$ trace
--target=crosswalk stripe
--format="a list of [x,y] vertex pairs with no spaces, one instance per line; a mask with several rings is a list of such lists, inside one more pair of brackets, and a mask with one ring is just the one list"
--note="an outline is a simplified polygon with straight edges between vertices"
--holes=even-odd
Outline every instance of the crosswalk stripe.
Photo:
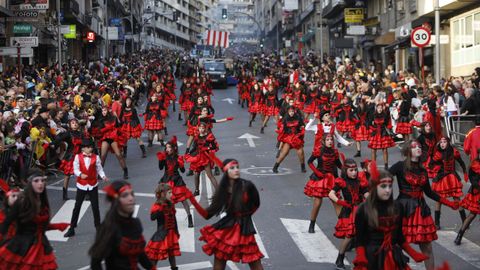
[[230,269],[235,270],[239,270],[239,269],[236,265],[236,264],[231,261],[227,261],[227,265]]
[[205,174],[205,178],[204,176],[206,186],[207,196],[207,201],[211,202],[210,201],[213,196],[213,192],[214,193],[211,181],[209,177]]
[[[149,193],[135,192],[135,196],[140,197],[155,198],[155,194],[153,193]],[[55,190],[59,191],[63,189],[63,187],[51,185],[48,185],[47,188],[49,190]],[[68,188],[68,191],[71,192],[76,192],[77,190],[77,188]],[[105,191],[101,190],[99,190],[98,193],[101,194],[105,194]]]
[[[188,224],[186,223],[187,217],[187,212],[183,209],[176,209],[176,214],[177,224],[180,236],[179,243],[181,252],[195,252],[195,243],[194,228],[188,228]],[[194,214],[193,216],[192,214],[192,220],[193,218]]]
[[260,234],[258,230],[254,221],[253,222],[253,223],[255,230],[258,233],[254,235],[257,243],[261,252],[262,252],[265,258],[269,258],[268,254],[266,250],[263,242],[260,236]]
[[[71,220],[73,209],[75,204],[75,200],[67,200],[60,209],[51,220],[50,223],[55,223],[64,222],[69,223]],[[70,238],[63,238],[64,232],[57,230],[46,231],[46,235],[49,241],[57,241],[66,242]],[[79,223],[86,211],[90,205],[90,201],[84,201],[80,210],[78,221]]]
[[[212,267],[212,264],[209,262],[211,261],[206,261],[202,262],[192,263],[187,264],[177,265],[178,268],[184,270],[196,270],[210,268]],[[169,270],[172,268],[169,266],[165,267],[158,267],[157,270]]]
[[456,237],[457,233],[453,231],[437,231],[438,239],[435,243],[437,243],[465,261],[469,263],[477,268],[480,268],[480,257],[478,256],[480,253],[480,247],[476,244],[465,238],[462,239],[461,245],[457,246],[453,242]]
[[[315,233],[313,234],[308,233],[307,229],[310,221],[308,220],[291,219],[281,218],[281,221],[307,261],[317,263],[334,263],[338,254],[338,250],[317,225],[315,225]],[[347,260],[344,264],[348,265]]]
[[134,210],[134,212],[132,216],[135,217],[137,217],[140,205],[136,204]]

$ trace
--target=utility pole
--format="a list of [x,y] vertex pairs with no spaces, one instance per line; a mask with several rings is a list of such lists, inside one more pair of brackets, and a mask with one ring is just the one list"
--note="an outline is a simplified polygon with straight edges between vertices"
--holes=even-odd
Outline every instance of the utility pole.
[[440,32],[440,9],[439,0],[435,0],[435,8],[434,6],[435,14],[435,37],[436,41],[435,48],[435,65],[434,63],[435,69],[435,76],[436,84],[440,84]]
[[134,36],[133,13],[133,9],[132,0],[129,1],[130,7],[130,16],[131,32],[131,53],[134,53]]
[[323,0],[321,0],[320,3],[321,12],[320,19],[321,20],[320,27],[320,55],[321,63],[323,63],[323,53],[324,55],[323,48]]
[[105,52],[107,62],[109,59],[109,24],[108,7],[108,0],[106,0],[105,3],[105,9],[106,27],[106,50]]
[[57,18],[57,40],[58,54],[58,58],[59,68],[61,68],[62,64],[62,42],[61,25],[61,21],[60,16],[61,18],[60,5],[60,0],[56,0]]

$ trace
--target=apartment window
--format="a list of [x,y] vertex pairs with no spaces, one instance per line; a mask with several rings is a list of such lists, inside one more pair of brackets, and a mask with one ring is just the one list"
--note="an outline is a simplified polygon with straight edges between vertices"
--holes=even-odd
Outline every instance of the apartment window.
[[475,13],[462,17],[453,20],[451,26],[451,42],[453,43],[452,50],[452,66],[460,66],[472,64],[480,62],[480,55],[478,52],[480,49],[480,11]]
[[474,15],[473,29],[474,31],[474,44],[475,46],[480,45],[480,13],[478,13]]

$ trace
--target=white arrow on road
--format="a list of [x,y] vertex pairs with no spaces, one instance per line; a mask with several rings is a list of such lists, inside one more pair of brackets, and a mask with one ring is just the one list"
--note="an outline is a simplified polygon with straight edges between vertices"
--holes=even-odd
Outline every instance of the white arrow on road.
[[257,139],[261,138],[254,135],[248,134],[250,133],[246,133],[237,138],[240,139],[246,139],[250,147],[254,148],[255,147],[256,147],[253,139]]
[[233,104],[234,100],[235,99],[228,98],[226,98],[221,101],[227,101],[229,104]]

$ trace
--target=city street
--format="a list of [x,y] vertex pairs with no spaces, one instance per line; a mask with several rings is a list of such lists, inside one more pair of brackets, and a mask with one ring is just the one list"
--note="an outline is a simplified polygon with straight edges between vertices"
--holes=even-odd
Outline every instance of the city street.
[[[294,269],[334,269],[340,241],[333,236],[334,228],[337,220],[331,203],[325,199],[320,211],[315,234],[307,233],[311,206],[311,200],[303,194],[303,188],[311,172],[307,167],[307,173],[301,173],[300,166],[296,153],[292,151],[281,165],[278,174],[273,174],[271,169],[275,161],[276,147],[276,124],[271,120],[265,130],[265,134],[260,134],[260,117],[253,123],[253,127],[248,127],[248,110],[237,105],[237,92],[235,87],[231,86],[225,90],[215,90],[212,99],[216,119],[232,116],[235,120],[215,125],[213,131],[220,145],[220,151],[216,154],[220,159],[235,158],[240,162],[242,177],[254,181],[260,193],[261,206],[253,216],[254,223],[257,229],[257,241],[265,257],[262,262],[265,269],[285,270]],[[444,261],[448,261],[453,269],[480,269],[480,231],[478,218],[473,222],[469,231],[467,231],[461,246],[455,246],[453,241],[461,223],[459,214],[446,207],[442,207],[442,230],[438,232],[439,238],[433,245],[436,264],[440,265]],[[159,172],[156,152],[164,149],[158,143],[147,149],[148,155],[146,159],[141,159],[141,152],[136,141],[132,140],[129,142],[127,162],[131,182],[135,190],[137,206],[135,214],[141,219],[144,230],[144,236],[147,241],[156,230],[156,223],[150,220],[149,210],[154,200],[154,190],[163,172]],[[53,231],[47,234],[55,251],[59,269],[89,269],[89,260],[88,251],[93,241],[95,233],[92,212],[88,201],[84,203],[75,237],[63,238],[63,232]],[[177,258],[178,269],[212,269],[213,258],[206,255],[202,250],[202,244],[199,240],[199,230],[207,224],[212,224],[217,217],[207,221],[195,212],[194,217],[195,228],[187,228],[187,217],[182,205],[177,204],[177,220],[179,227],[182,256]],[[75,180],[71,180],[69,193],[70,201],[62,201],[62,174],[49,180],[48,191],[51,209],[52,222],[70,222],[75,197]],[[170,116],[167,121],[169,136],[176,135],[180,143],[179,150],[182,155],[185,151],[186,136],[183,121],[178,121],[178,103],[176,112],[170,111]],[[110,155],[104,169],[110,180],[122,179],[122,173],[114,155]],[[213,189],[205,175],[202,175],[200,203],[205,207],[213,193]],[[307,131],[305,138],[306,161],[311,154],[314,133]],[[399,147],[389,149],[390,166],[401,159]],[[356,151],[354,145],[339,149],[348,157],[353,157]],[[102,219],[109,206],[102,193],[100,210]],[[365,142],[362,146],[362,158],[356,158],[358,163],[363,159],[371,157]],[[227,269],[248,269],[247,265],[229,263]],[[185,172],[183,176],[189,188],[194,189],[193,176],[187,177]],[[168,261],[158,262],[158,269],[170,269]],[[350,265],[356,253],[349,252],[346,257]],[[411,263],[412,269],[424,269],[423,264]],[[138,113],[144,113],[144,104],[139,108]],[[433,211],[434,203],[428,198],[429,204]],[[464,184],[464,193],[468,190],[469,184]],[[399,188],[394,183],[396,195]],[[144,142],[147,135],[143,133]],[[177,80],[177,88],[181,85]]]

